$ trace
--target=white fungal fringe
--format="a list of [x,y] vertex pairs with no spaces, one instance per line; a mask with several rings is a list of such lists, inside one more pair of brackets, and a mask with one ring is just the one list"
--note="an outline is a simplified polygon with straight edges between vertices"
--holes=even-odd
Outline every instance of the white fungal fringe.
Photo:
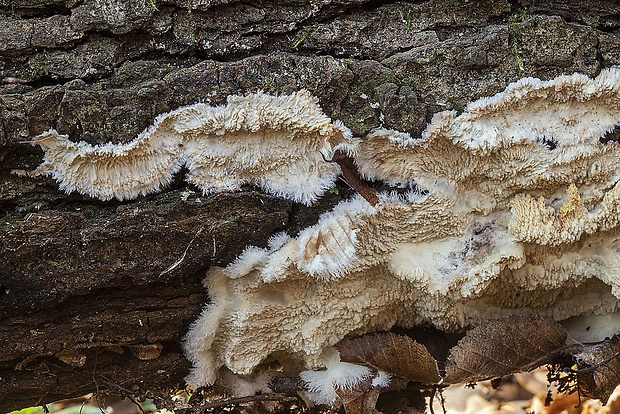
[[331,155],[334,146],[351,143],[351,132],[340,123],[334,123],[321,111],[316,98],[305,90],[290,95],[277,97],[261,93],[229,97],[227,106],[214,107],[199,104],[183,107],[157,117],[154,124],[128,144],[93,146],[84,142],[74,143],[53,129],[34,138],[33,144],[40,145],[45,152],[44,160],[34,173],[51,175],[66,192],[76,191],[104,200],[115,198],[124,200],[159,191],[171,182],[174,174],[184,165],[189,169],[187,180],[200,188],[206,193],[237,190],[245,183],[259,185],[267,192],[309,205],[327,189],[332,187],[338,173],[337,166],[325,162],[321,154]]

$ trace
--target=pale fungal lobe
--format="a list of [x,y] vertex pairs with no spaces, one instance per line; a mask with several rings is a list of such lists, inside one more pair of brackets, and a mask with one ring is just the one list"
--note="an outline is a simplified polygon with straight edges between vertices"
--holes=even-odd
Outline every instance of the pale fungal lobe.
[[[52,131],[37,138],[47,155],[39,171],[52,174],[66,190],[77,190],[102,198],[130,198],[159,189],[183,163],[189,168],[189,179],[206,192],[233,189],[245,182],[261,185],[266,191],[309,203],[334,182],[338,169],[324,160],[339,145],[354,159],[362,176],[400,187],[400,191],[379,194],[379,203],[373,207],[359,195],[343,202],[293,238],[278,234],[266,248],[249,247],[226,269],[212,268],[204,281],[212,299],[186,336],[185,349],[194,367],[187,381],[196,386],[211,384],[224,375],[240,375],[246,385],[263,373],[267,362],[277,360],[287,374],[302,374],[310,393],[317,401],[334,402],[333,387],[367,379],[358,367],[341,365],[331,347],[343,338],[393,328],[429,323],[446,330],[462,330],[504,315],[546,315],[565,322],[570,335],[578,341],[620,330],[620,319],[617,315],[620,293],[620,145],[605,135],[620,125],[620,68],[609,68],[593,79],[577,74],[546,81],[528,78],[509,85],[504,92],[470,103],[460,116],[451,111],[436,114],[420,138],[381,128],[360,139],[352,138],[345,126],[330,121],[307,92],[277,98],[261,94],[230,98],[227,107],[190,106],[159,117],[153,126],[127,145],[94,147],[72,143]],[[586,330],[599,315],[614,326]]]
[[201,103],[184,107],[157,117],[154,124],[129,143],[121,145],[105,144],[97,147],[83,142],[74,143],[66,136],[51,130],[36,137],[33,142],[45,150],[44,160],[34,174],[49,174],[60,183],[61,188],[68,192],[75,191],[105,200],[116,198],[120,200],[133,198],[160,190],[171,182],[174,174],[185,164],[189,172],[187,179],[206,193],[237,190],[244,183],[258,185],[268,192],[309,205],[327,189],[332,187],[338,173],[337,166],[324,162],[322,154],[329,158],[337,145],[347,146],[352,142],[349,130],[340,123],[333,123],[320,109],[317,99],[304,90],[288,96],[275,97],[261,93],[229,97],[227,105],[214,107]]
[[[340,357],[337,350],[329,348],[324,351],[323,357],[325,361],[326,369],[319,371],[314,371],[310,370],[301,372],[300,377],[305,384],[307,397],[316,404],[334,405],[340,400],[336,392],[336,388],[346,389],[350,389],[358,384],[372,375],[372,371],[366,367],[340,361]],[[386,381],[383,375],[375,379],[382,385],[387,385]]]
[[592,80],[582,75],[562,76],[550,81],[523,79],[496,96],[472,102],[459,117],[453,111],[436,114],[420,139],[386,129],[375,130],[355,144],[353,155],[362,176],[404,187],[404,194],[384,193],[374,208],[358,195],[322,216],[318,223],[285,242],[279,249],[266,249],[248,259],[248,267],[242,268],[244,257],[225,269],[212,268],[206,280],[213,300],[186,338],[186,348],[195,366],[188,382],[198,385],[214,382],[221,369],[245,375],[261,371],[261,364],[276,358],[290,374],[314,368],[317,374],[303,373],[314,401],[333,401],[329,390],[331,361],[324,352],[344,337],[427,322],[446,330],[461,330],[507,314],[546,315],[566,322],[569,332],[582,340],[588,337],[580,317],[615,314],[619,305],[620,237],[618,229],[620,144],[605,141],[605,135],[620,124],[620,69],[611,68]]

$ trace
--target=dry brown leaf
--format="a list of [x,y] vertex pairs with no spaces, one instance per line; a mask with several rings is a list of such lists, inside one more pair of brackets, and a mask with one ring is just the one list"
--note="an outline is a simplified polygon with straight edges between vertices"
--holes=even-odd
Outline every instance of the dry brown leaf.
[[342,388],[336,387],[335,390],[343,404],[346,414],[371,414],[375,412],[376,403],[380,393],[380,387],[373,387],[372,384],[374,377],[372,376],[350,388]]
[[614,336],[614,337],[588,349],[580,353],[575,356],[579,369],[577,375],[579,388],[582,394],[593,398],[600,399],[604,404],[608,399],[620,382],[620,336]]
[[567,335],[566,331],[556,322],[550,318],[515,316],[498,319],[472,329],[451,350],[447,362],[445,383],[453,384],[485,380],[500,377],[514,373],[527,371],[547,363],[564,348]]
[[438,369],[436,360],[431,356],[426,347],[405,336],[398,335],[391,332],[367,335],[351,340],[344,340],[335,345],[340,353],[341,361],[368,366],[408,380],[428,384],[437,384],[441,379]]

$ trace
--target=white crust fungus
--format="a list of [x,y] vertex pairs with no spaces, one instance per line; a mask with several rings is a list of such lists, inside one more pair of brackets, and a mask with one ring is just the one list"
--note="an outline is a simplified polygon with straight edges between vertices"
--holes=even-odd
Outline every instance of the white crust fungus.
[[[419,140],[400,132],[380,129],[359,140],[352,153],[362,176],[410,188],[402,194],[379,194],[380,203],[373,207],[359,195],[323,215],[317,224],[304,230],[277,249],[263,249],[260,258],[253,254],[251,266],[242,267],[243,257],[225,269],[213,268],[206,279],[212,301],[186,337],[186,349],[195,367],[188,380],[197,386],[212,382],[220,368],[248,376],[262,363],[276,359],[292,374],[307,369],[319,370],[332,364],[324,351],[347,336],[426,323],[448,330],[464,329],[503,315],[547,315],[559,320],[582,315],[603,315],[617,311],[620,294],[620,233],[618,222],[620,211],[620,146],[615,142],[604,143],[604,135],[620,124],[620,69],[611,68],[593,80],[581,75],[563,76],[547,82],[527,78],[509,86],[504,93],[471,103],[460,117],[452,112],[437,113]],[[332,401],[324,385],[318,398]],[[317,381],[306,381],[313,392],[320,388]]]
[[[371,376],[374,373],[367,367],[345,362],[341,362],[338,351],[333,348],[329,348],[324,351],[324,358],[326,369],[318,371],[301,371],[300,376],[301,380],[305,383],[306,395],[311,401],[317,404],[335,405],[339,402],[339,398],[336,392],[336,388],[345,389],[351,389],[363,381]],[[379,381],[384,379],[382,375]]]
[[379,129],[356,141],[343,126],[331,123],[307,92],[276,98],[261,94],[231,98],[226,107],[216,108],[198,104],[159,117],[155,124],[128,145],[93,147],[83,143],[74,144],[52,131],[36,139],[47,153],[39,172],[52,174],[64,188],[103,198],[130,198],[153,191],[170,181],[171,174],[184,163],[190,171],[189,179],[206,192],[237,188],[243,181],[258,184],[268,191],[308,203],[332,183],[337,172],[332,164],[324,162],[320,153],[341,144],[355,161],[362,176],[408,189],[403,193],[382,193],[375,207],[359,196],[340,204],[294,238],[278,235],[266,249],[250,247],[226,269],[212,268],[205,281],[212,299],[186,337],[185,350],[194,367],[187,381],[196,386],[212,384],[223,371],[250,377],[261,364],[277,360],[288,374],[309,370],[328,370],[302,374],[310,392],[323,402],[336,403],[333,385],[349,384],[366,376],[352,367],[342,366],[331,347],[347,336],[426,323],[445,330],[461,330],[504,315],[545,315],[559,320],[575,317],[612,314],[619,309],[620,282],[620,145],[605,136],[620,124],[620,69],[611,67],[594,79],[577,74],[544,81],[528,77],[508,86],[504,92],[470,103],[461,115],[448,111],[436,114],[419,140],[401,132]]
[[334,146],[350,141],[350,131],[339,123],[334,123],[321,111],[316,98],[306,91],[300,91],[288,96],[275,97],[263,93],[229,97],[227,105],[215,107],[200,103],[180,108],[157,117],[154,124],[129,143],[122,145],[109,144],[94,146],[84,142],[75,143],[52,129],[34,138],[33,143],[41,146],[45,152],[44,160],[34,173],[51,175],[67,193],[74,191],[104,200],[115,198],[123,200],[158,191],[170,183],[174,175],[184,164],[189,171],[187,180],[202,189],[204,193],[238,190],[242,184],[248,183],[260,186],[267,192],[309,205],[327,189],[331,188],[338,174],[337,166],[324,162],[321,152],[329,158]]

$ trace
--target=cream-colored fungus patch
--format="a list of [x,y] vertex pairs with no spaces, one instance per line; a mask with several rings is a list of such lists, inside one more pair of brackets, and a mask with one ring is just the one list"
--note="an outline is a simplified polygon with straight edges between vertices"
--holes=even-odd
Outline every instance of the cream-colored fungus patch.
[[288,96],[276,97],[262,93],[229,97],[227,105],[215,107],[200,103],[180,108],[157,117],[154,124],[129,143],[122,145],[107,144],[94,146],[84,142],[75,143],[52,129],[36,137],[33,143],[41,146],[45,152],[44,160],[34,173],[50,175],[60,183],[60,187],[68,192],[76,191],[104,200],[115,198],[123,200],[158,191],[170,183],[174,175],[184,164],[189,171],[187,179],[206,193],[237,190],[243,184],[248,183],[260,186],[267,192],[307,204],[311,203],[327,189],[331,188],[338,174],[337,166],[324,162],[321,152],[329,158],[335,146],[351,141],[349,130],[340,123],[334,123],[321,111],[317,99],[306,91],[300,91]]
[[[231,372],[250,384],[252,375],[263,376],[266,361],[279,360],[288,375],[327,367],[329,372],[303,375],[317,401],[334,401],[328,385],[346,386],[367,377],[367,372],[351,377],[329,349],[343,338],[400,326],[431,324],[443,330],[462,330],[504,315],[544,315],[560,320],[616,313],[620,296],[620,145],[604,136],[620,124],[620,69],[611,67],[592,80],[583,75],[561,76],[550,81],[527,78],[511,85],[502,93],[470,103],[461,115],[449,111],[436,114],[420,138],[381,128],[358,140],[350,137],[343,126],[330,123],[308,92],[277,98],[260,94],[233,98],[225,108],[200,105],[184,108],[158,118],[155,125],[127,146],[91,147],[83,143],[74,144],[52,132],[37,138],[47,155],[38,172],[51,173],[68,190],[76,189],[104,199],[129,198],[158,189],[183,162],[188,167],[191,180],[207,192],[236,188],[243,182],[255,183],[276,194],[309,203],[333,182],[337,171],[322,159],[340,144],[355,161],[362,176],[401,187],[399,192],[382,193],[375,207],[358,195],[322,215],[318,223],[292,238],[280,234],[264,249],[250,247],[226,269],[212,268],[205,280],[212,300],[186,336],[185,349],[194,367],[187,381],[194,385],[211,384],[224,374],[230,384]],[[571,319],[570,324],[581,342],[589,337],[583,321]],[[611,331],[596,329],[598,336]]]
[[[609,69],[593,80],[581,75],[563,76],[547,82],[528,78],[509,86],[503,93],[471,103],[459,117],[454,112],[437,113],[419,140],[398,132],[383,129],[372,132],[357,144],[353,155],[362,176],[404,187],[404,194],[384,193],[374,208],[358,195],[327,213],[317,223],[274,250],[268,251],[245,272],[231,272],[231,268],[211,270],[206,280],[213,301],[192,328],[186,339],[187,352],[195,367],[188,380],[197,386],[215,381],[219,367],[247,376],[262,363],[276,358],[289,374],[333,365],[323,352],[345,337],[403,326],[429,323],[444,330],[461,330],[504,315],[545,315],[560,320],[583,315],[603,315],[617,311],[619,302],[620,246],[618,225],[620,185],[620,146],[617,142],[602,143],[604,135],[620,124],[620,69]],[[325,391],[316,401],[327,400],[334,396]],[[325,372],[316,378],[330,378]]]

